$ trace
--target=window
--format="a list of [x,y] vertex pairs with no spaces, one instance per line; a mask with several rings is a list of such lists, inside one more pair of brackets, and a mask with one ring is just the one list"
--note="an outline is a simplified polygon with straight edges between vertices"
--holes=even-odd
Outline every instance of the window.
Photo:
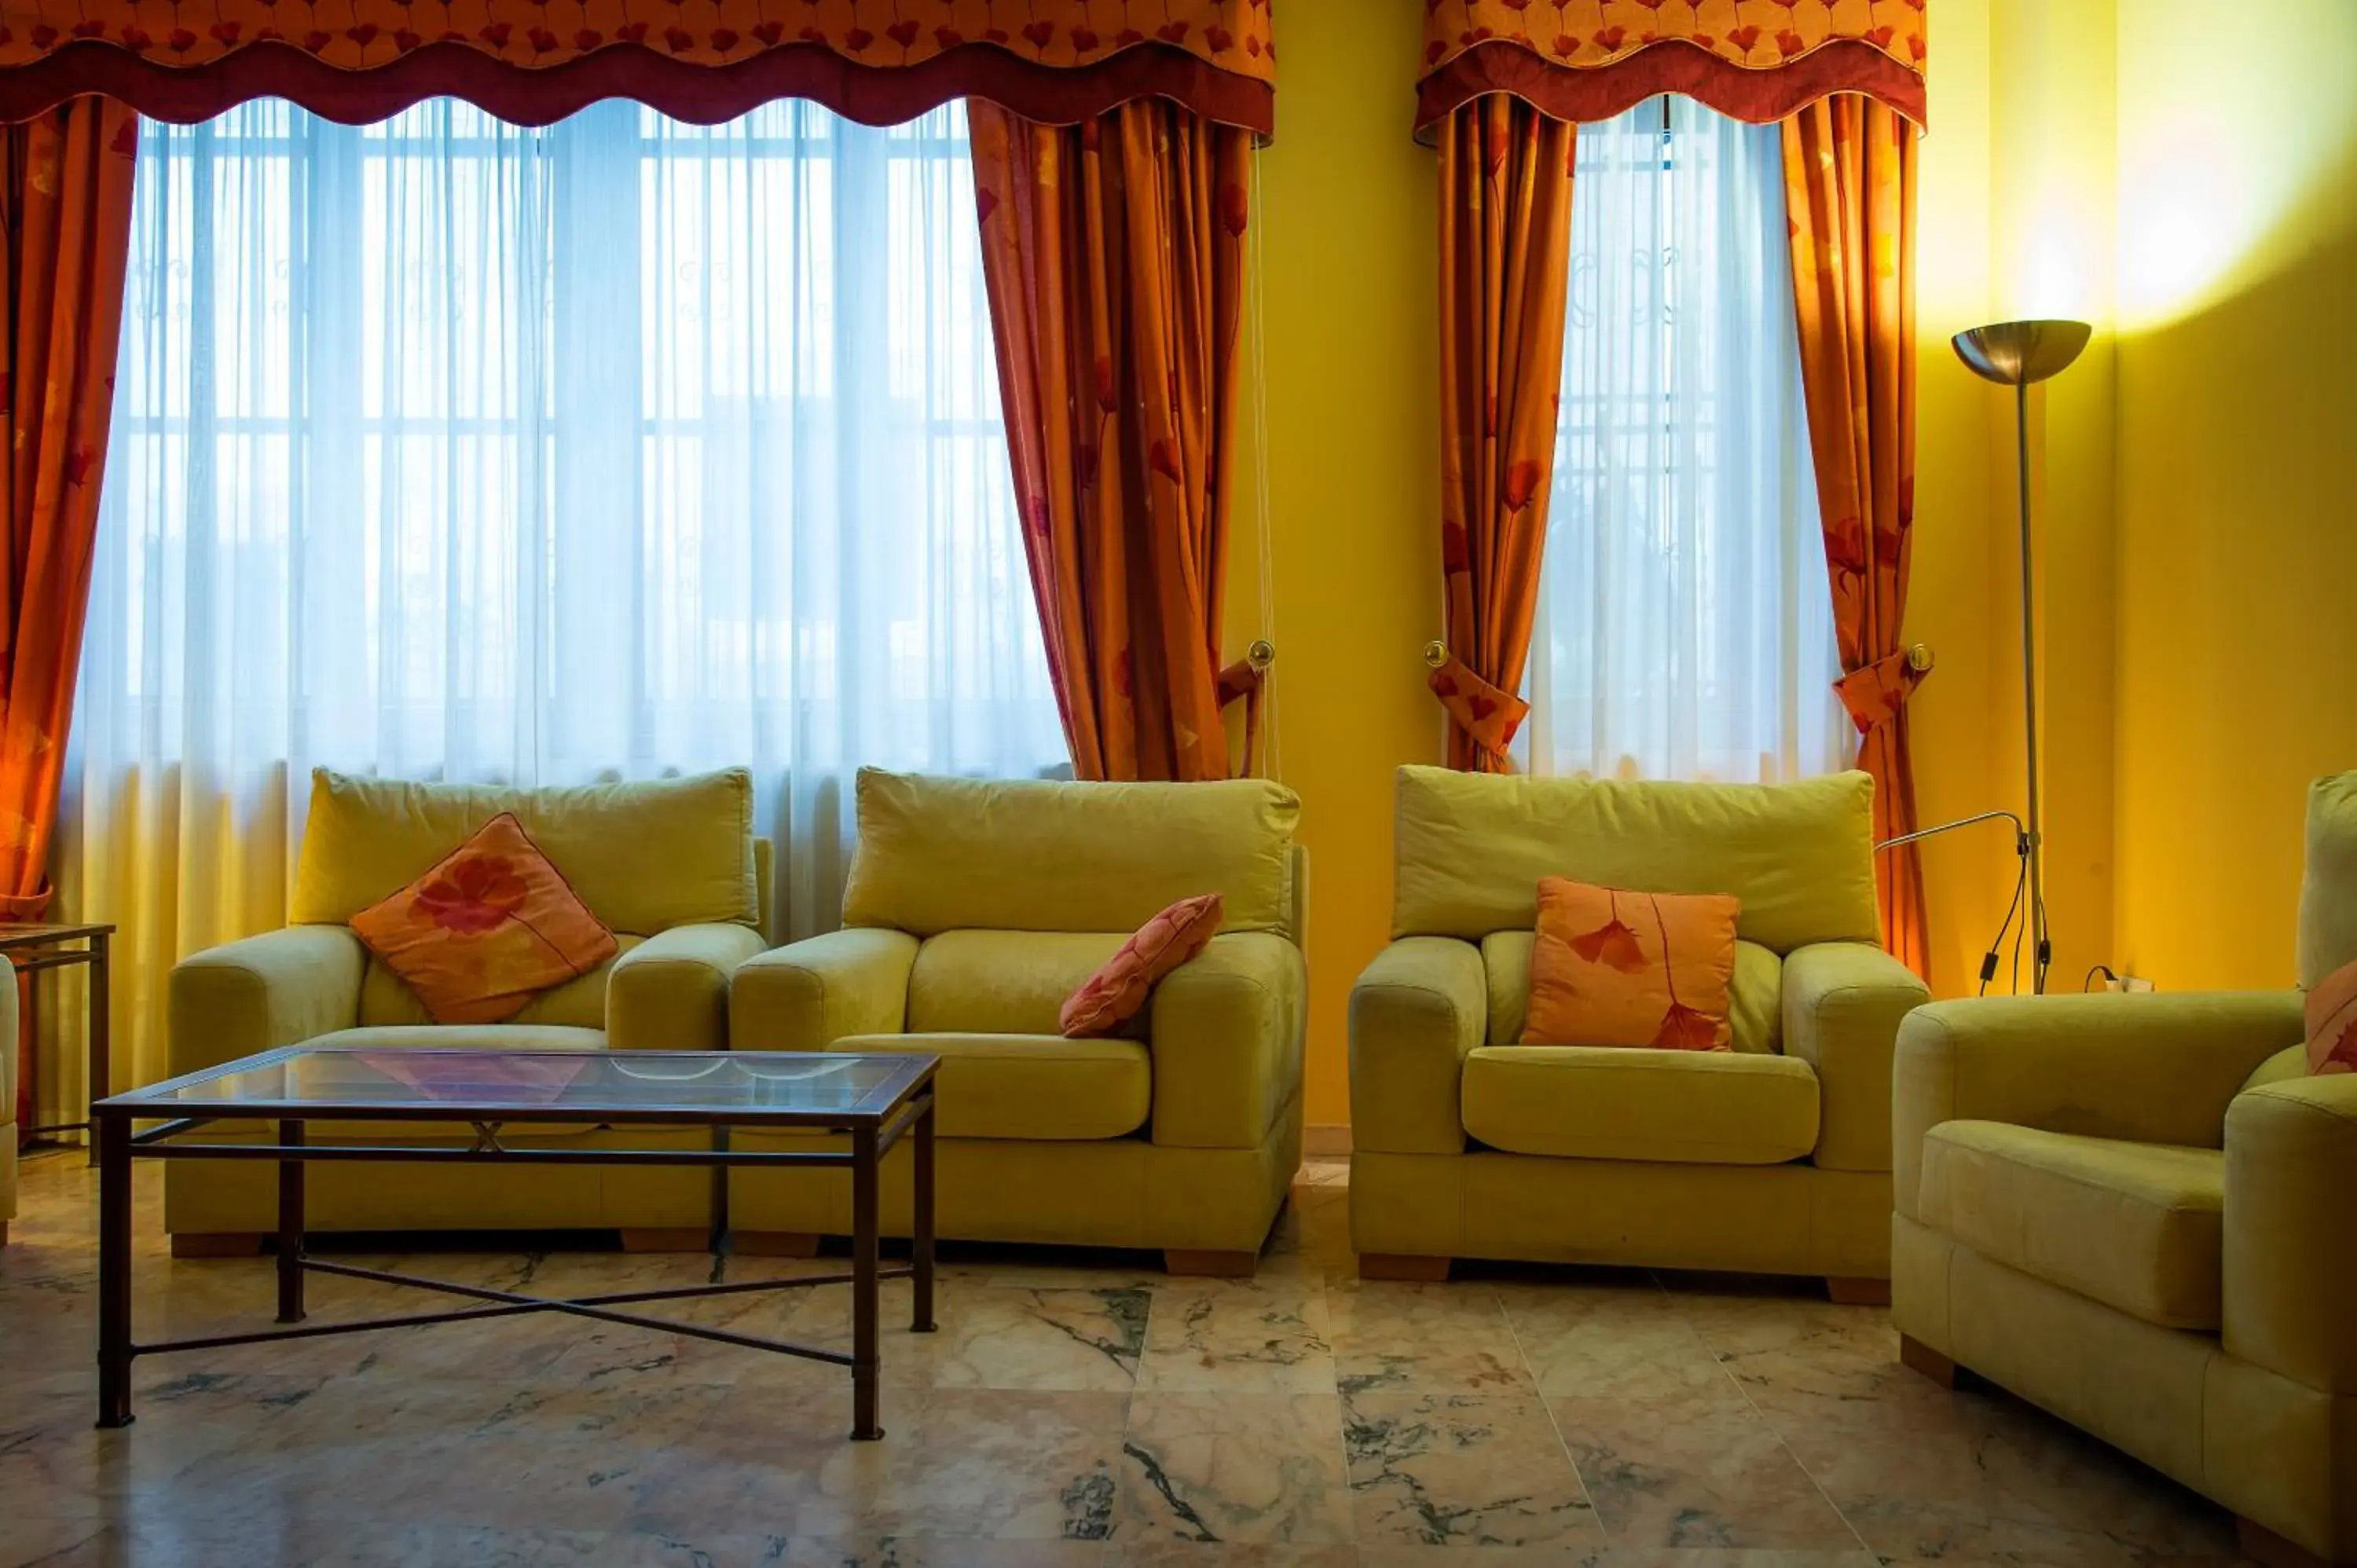
[[[310,766],[451,780],[546,784],[751,764],[778,857],[781,925],[796,936],[832,922],[849,836],[848,772],[860,764],[1021,775],[1066,762],[1013,506],[961,108],[878,131],[790,102],[708,130],[609,102],[544,130],[511,127],[458,102],[435,102],[373,127],[339,127],[280,102],[257,102],[196,127],[143,125],[121,371],[77,727],[85,875],[90,907],[190,910],[178,950],[275,920]],[[213,824],[195,843],[173,824]]]
[[1740,124],[1684,98],[1666,97],[1578,133],[1565,365],[1553,496],[1531,670],[1525,760],[1539,773],[1768,781],[1846,768],[1855,736],[1829,687],[1839,672],[1798,361],[1778,127]]

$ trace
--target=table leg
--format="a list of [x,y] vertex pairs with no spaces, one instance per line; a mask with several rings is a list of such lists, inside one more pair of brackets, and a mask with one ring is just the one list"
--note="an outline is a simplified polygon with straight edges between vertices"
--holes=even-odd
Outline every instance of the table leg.
[[853,1441],[874,1441],[885,1435],[879,1423],[878,1186],[878,1137],[873,1124],[857,1128],[854,1133],[853,1273],[855,1421]]
[[94,1119],[93,1140],[98,1151],[100,1201],[100,1254],[98,1375],[99,1388],[99,1428],[118,1428],[130,1423],[132,1218],[130,1118],[110,1115]]
[[[86,997],[87,1103],[92,1106],[111,1094],[111,977],[110,936],[102,932],[86,940],[90,957]],[[91,1162],[97,1163],[97,1138],[95,1127],[86,1130]]]
[[931,1094],[913,1128],[912,1305],[911,1333],[934,1333],[935,1238],[935,1109]]
[[[278,1161],[278,1229],[276,1267],[278,1291],[277,1323],[298,1324],[306,1316],[303,1251],[306,1225],[305,1163],[300,1158],[289,1157]],[[283,1147],[300,1147],[305,1142],[305,1123],[289,1119],[279,1123],[279,1141]]]
[[[723,1161],[712,1165],[711,1176],[709,1251],[717,1257],[731,1249],[729,1199],[730,1167]],[[731,1131],[726,1123],[716,1123],[711,1128],[709,1147],[716,1153],[725,1155],[731,1146]]]

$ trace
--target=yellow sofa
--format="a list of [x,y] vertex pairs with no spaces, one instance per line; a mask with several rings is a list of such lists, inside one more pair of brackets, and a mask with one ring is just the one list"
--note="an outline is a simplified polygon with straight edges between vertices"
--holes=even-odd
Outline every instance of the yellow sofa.
[[[917,1051],[941,1055],[938,1230],[946,1238],[1160,1249],[1176,1273],[1249,1273],[1300,1160],[1305,969],[1300,945],[1306,864],[1294,840],[1297,799],[1269,781],[1114,784],[954,779],[863,771],[857,779],[858,843],[845,896],[845,929],[761,955],[738,968],[730,988],[731,1034],[739,1049]],[[1158,984],[1138,1028],[1114,1039],[1065,1040],[1057,1033],[1060,1004],[1153,913],[1178,898],[1214,891],[1224,896],[1224,925],[1201,953]],[[807,1237],[848,1231],[850,1195],[842,1173],[745,1169],[731,1172],[731,1219],[751,1245],[791,1249]],[[890,1155],[882,1173],[885,1228],[904,1236],[910,1222],[907,1150]]]
[[[1349,1014],[1352,1120],[1351,1229],[1362,1274],[1437,1278],[1458,1256],[1825,1275],[1838,1294],[1878,1298],[1889,1270],[1890,1058],[1899,1020],[1927,995],[1921,983],[1878,947],[1869,779],[1856,772],[1776,788],[1498,777],[1411,767],[1398,773],[1394,939],[1354,985]],[[1727,892],[1741,898],[1729,1053],[1522,1047],[1538,879],[1555,875],[1648,892]]]
[[[1965,1367],[2125,1450],[2236,1512],[2249,1554],[2279,1563],[2357,1563],[2357,1076],[2307,1077],[2300,993],[2085,995],[1943,1003],[1912,1014],[1901,1031],[1895,1101],[1894,1317],[1909,1363],[1947,1384]],[[2357,957],[2357,773],[2320,782],[2311,796],[2299,971],[2304,986]]]
[[[317,771],[286,928],[201,951],[174,967],[167,1001],[171,1069],[177,1075],[301,1040],[371,1046],[479,1045],[522,1048],[726,1049],[727,981],[736,965],[764,949],[768,847],[753,835],[750,775],[736,769],[681,779],[528,790],[383,781]],[[604,967],[542,994],[511,1021],[495,1026],[436,1026],[407,987],[370,954],[346,923],[360,910],[414,880],[497,812],[512,811],[587,905],[617,933],[621,951]],[[311,1227],[327,1231],[611,1228],[645,1245],[700,1245],[712,1212],[710,1176],[697,1169],[562,1165],[492,1168],[328,1162],[310,1166],[306,1201]],[[264,1161],[167,1161],[165,1218],[176,1251],[188,1256],[248,1250],[275,1226],[274,1169]],[[635,1146],[659,1139],[701,1147],[702,1132],[603,1131],[590,1126],[509,1129],[507,1141],[570,1147]],[[467,1145],[473,1134],[462,1127],[346,1123],[338,1134],[317,1125],[314,1139]],[[261,1127],[222,1123],[206,1135],[254,1141]]]

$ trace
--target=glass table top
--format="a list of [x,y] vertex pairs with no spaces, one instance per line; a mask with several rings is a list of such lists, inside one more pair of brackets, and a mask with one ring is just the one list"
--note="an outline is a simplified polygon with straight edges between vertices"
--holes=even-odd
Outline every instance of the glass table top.
[[319,1047],[297,1044],[102,1101],[98,1109],[150,1117],[213,1114],[549,1116],[752,1122],[853,1121],[885,1116],[898,1107],[936,1065],[933,1056],[791,1053],[447,1049],[436,1047]]

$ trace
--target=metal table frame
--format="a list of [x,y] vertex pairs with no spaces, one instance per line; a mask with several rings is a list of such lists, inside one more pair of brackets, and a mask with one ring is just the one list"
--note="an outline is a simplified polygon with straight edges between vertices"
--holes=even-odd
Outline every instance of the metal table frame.
[[[156,1091],[275,1062],[303,1048],[287,1047],[92,1105],[100,1188],[99,1428],[130,1424],[130,1364],[138,1356],[550,1312],[648,1328],[849,1367],[854,1376],[853,1441],[879,1440],[879,1281],[912,1279],[911,1333],[934,1332],[935,1058],[893,1058],[923,1065],[882,1111],[726,1112],[699,1107],[622,1111],[555,1106],[471,1114],[466,1106],[307,1106],[296,1116],[277,1106],[189,1103],[191,1112],[140,1132],[133,1123],[157,1115]],[[847,1168],[853,1175],[853,1257],[849,1273],[565,1297],[544,1297],[341,1263],[310,1256],[306,1251],[305,1166],[321,1161],[706,1166],[714,1173],[713,1251],[726,1251],[728,1169],[734,1167]],[[136,1157],[274,1161],[278,1176],[277,1329],[140,1343],[132,1335],[132,1164]],[[854,1343],[851,1354],[616,1309],[628,1305],[848,1283],[853,1286]],[[330,1324],[306,1325],[305,1278],[313,1273],[420,1288],[478,1300],[479,1306]],[[500,1130],[509,1122],[709,1126],[710,1149],[512,1149],[499,1143]],[[913,1142],[912,1260],[908,1267],[879,1268],[878,1185],[881,1159],[905,1136]],[[314,1144],[306,1140],[307,1122],[358,1120],[468,1123],[476,1133],[471,1148]],[[730,1127],[789,1125],[849,1133],[853,1146],[846,1152],[737,1150],[730,1145]],[[215,1121],[275,1121],[275,1144],[192,1144],[174,1141]]]
[[[90,969],[85,1026],[86,1064],[85,1101],[91,1104],[109,1096],[111,1073],[111,939],[116,929],[110,923],[0,922],[0,951],[23,977],[43,971],[85,964]],[[59,1133],[92,1132],[92,1122],[86,1116],[81,1120],[22,1128],[26,1138],[38,1138]],[[96,1164],[96,1139],[91,1138],[89,1163]]]

